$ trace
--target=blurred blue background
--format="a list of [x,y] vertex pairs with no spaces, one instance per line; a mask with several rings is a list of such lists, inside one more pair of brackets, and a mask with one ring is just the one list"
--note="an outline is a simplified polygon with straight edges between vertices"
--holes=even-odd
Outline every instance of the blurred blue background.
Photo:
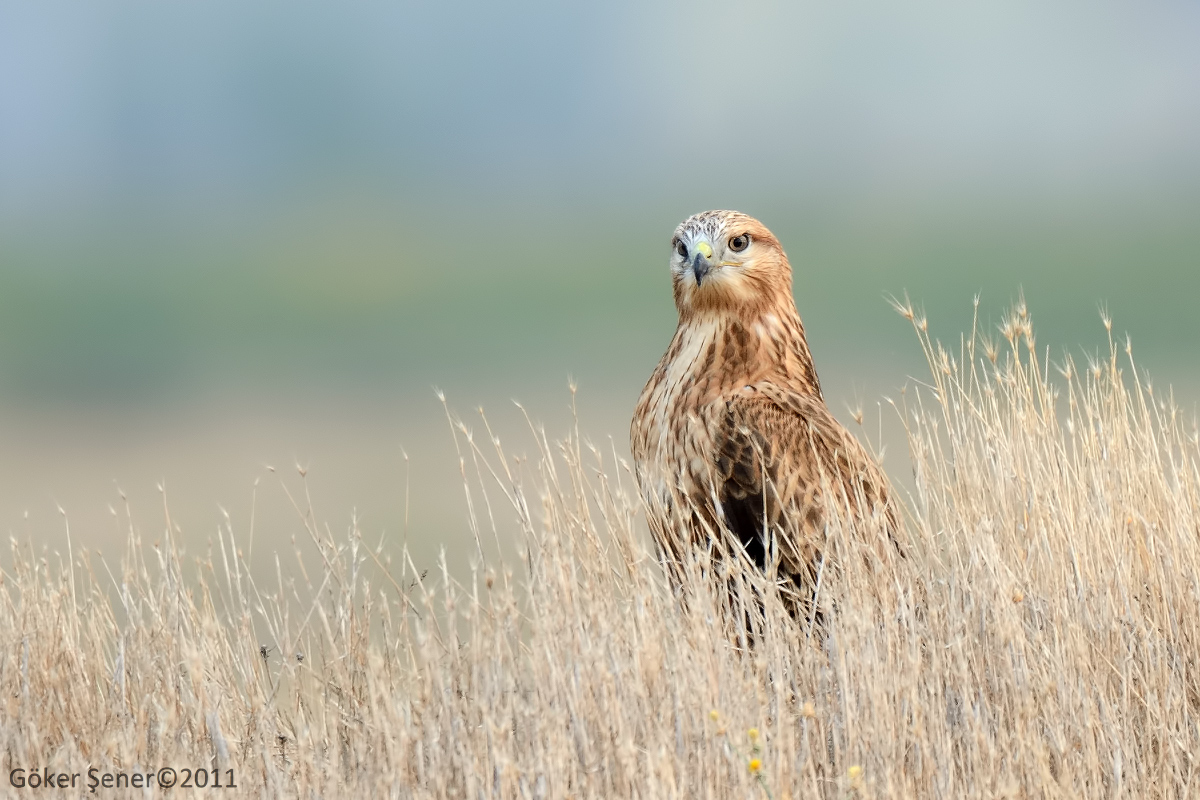
[[[321,517],[342,528],[356,507],[369,535],[410,533],[418,542],[460,542],[465,526],[457,460],[433,385],[463,414],[483,404],[516,451],[527,451],[513,397],[557,435],[569,424],[567,376],[577,379],[583,430],[623,452],[631,406],[675,325],[666,266],[671,230],[686,215],[709,208],[736,208],[759,217],[781,237],[796,271],[796,295],[834,411],[875,403],[923,369],[915,339],[882,298],[906,291],[929,311],[934,334],[953,339],[970,324],[972,296],[982,292],[982,320],[991,327],[1022,288],[1052,354],[1094,352],[1105,340],[1096,309],[1106,305],[1155,380],[1174,384],[1190,409],[1200,373],[1200,7],[1193,3],[464,3],[0,3],[0,521],[12,534],[58,541],[60,505],[78,542],[109,546],[122,535],[107,511],[119,485],[134,502],[147,533],[162,528],[156,485],[165,481],[173,523],[201,542],[221,523],[220,504],[247,530],[255,478],[305,465]],[[255,501],[262,536],[294,534],[297,519],[273,483]]]

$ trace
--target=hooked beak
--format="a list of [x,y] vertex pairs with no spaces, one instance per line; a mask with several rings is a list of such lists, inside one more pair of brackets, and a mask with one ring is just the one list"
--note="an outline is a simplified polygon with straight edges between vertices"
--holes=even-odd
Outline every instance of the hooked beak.
[[701,285],[703,279],[712,269],[711,259],[713,255],[713,250],[707,242],[701,241],[695,245],[695,254],[690,264],[697,286]]

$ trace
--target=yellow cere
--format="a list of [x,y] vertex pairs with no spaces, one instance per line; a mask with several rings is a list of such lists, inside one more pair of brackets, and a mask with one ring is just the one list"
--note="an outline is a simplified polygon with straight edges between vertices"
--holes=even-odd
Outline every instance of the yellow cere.
[[694,247],[706,258],[712,258],[714,252],[711,246],[707,242],[701,241]]

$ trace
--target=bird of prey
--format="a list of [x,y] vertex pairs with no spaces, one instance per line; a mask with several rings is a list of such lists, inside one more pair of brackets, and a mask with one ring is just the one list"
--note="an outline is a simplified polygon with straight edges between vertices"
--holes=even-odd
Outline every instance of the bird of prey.
[[708,211],[688,218],[674,232],[670,265],[679,320],[673,338],[641,394],[631,424],[631,446],[638,484],[646,503],[651,531],[669,568],[680,566],[689,546],[730,534],[758,568],[775,575],[792,616],[809,613],[825,543],[827,510],[833,508],[878,536],[894,537],[898,524],[884,473],[855,438],[834,417],[825,404],[792,291],[791,267],[778,239],[758,220],[736,211]]

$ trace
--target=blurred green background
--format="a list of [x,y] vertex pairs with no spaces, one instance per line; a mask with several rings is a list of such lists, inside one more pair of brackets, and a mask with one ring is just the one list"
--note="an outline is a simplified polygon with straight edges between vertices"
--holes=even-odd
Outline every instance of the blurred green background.
[[[578,381],[583,431],[624,451],[631,406],[675,325],[667,269],[669,234],[683,217],[706,208],[736,208],[760,217],[782,240],[796,271],[796,295],[833,409],[875,404],[922,370],[918,345],[883,297],[906,291],[929,312],[934,334],[954,340],[970,323],[972,296],[982,293],[982,321],[991,326],[1022,288],[1051,352],[1093,352],[1105,342],[1097,308],[1107,307],[1156,381],[1173,384],[1189,409],[1200,381],[1200,47],[1200,8],[1193,3],[480,3],[0,3],[0,522],[14,535],[63,546],[62,507],[76,543],[112,549],[122,536],[108,509],[124,490],[148,539],[165,527],[157,485],[165,484],[173,524],[200,550],[229,510],[236,528],[279,544],[301,529],[279,485],[305,466],[318,517],[341,531],[356,508],[364,531],[462,555],[466,525],[456,456],[434,385],[463,416],[482,404],[516,453],[533,449],[511,397],[558,436],[569,425],[568,375]],[[887,466],[902,472],[902,454],[891,450]]]

